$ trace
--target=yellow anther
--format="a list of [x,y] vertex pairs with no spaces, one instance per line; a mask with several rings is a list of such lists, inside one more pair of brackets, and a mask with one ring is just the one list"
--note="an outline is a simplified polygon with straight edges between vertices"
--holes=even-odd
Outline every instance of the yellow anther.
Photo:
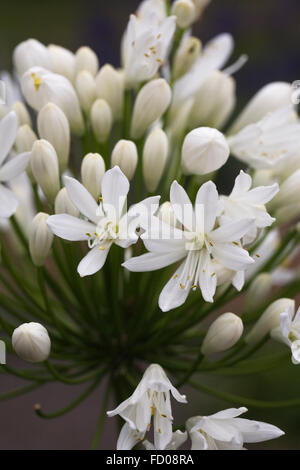
[[147,53],[145,53],[144,56],[148,58],[151,56]]
[[210,246],[212,246],[213,248],[214,244],[210,241],[209,242]]
[[41,86],[42,81],[41,80],[39,77],[37,77],[35,73],[32,73],[31,75],[33,79],[34,83],[34,88],[35,86],[36,91],[38,91],[40,86]]
[[232,242],[233,245],[238,246],[240,245],[236,242]]
[[211,277],[214,277],[216,274],[214,271],[211,275]]
[[178,278],[178,274],[175,274],[173,278],[174,279]]
[[91,237],[91,234],[88,232],[86,232],[86,236]]
[[196,289],[198,286],[197,285],[193,285],[192,288],[192,289]]
[[160,32],[157,36],[157,39],[160,39],[162,35],[161,34]]
[[185,285],[184,285],[180,283],[180,287],[181,289],[185,289]]
[[257,253],[254,255],[258,258],[260,258],[260,255]]
[[160,415],[164,418],[167,418],[167,415],[163,414]]
[[155,413],[155,407],[153,406],[151,406],[151,414],[154,415]]
[[99,250],[104,251],[105,249],[105,247],[104,246],[101,246],[100,245]]

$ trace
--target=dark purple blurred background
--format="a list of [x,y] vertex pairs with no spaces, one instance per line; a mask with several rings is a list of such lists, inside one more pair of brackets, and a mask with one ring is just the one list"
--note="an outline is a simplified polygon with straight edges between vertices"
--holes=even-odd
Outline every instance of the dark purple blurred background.
[[[293,81],[300,78],[300,0],[213,0],[200,23],[196,25],[195,32],[204,42],[218,33],[226,31],[232,33],[236,41],[233,60],[243,53],[249,54],[249,62],[236,76],[240,107],[265,83],[276,80]],[[134,11],[139,2],[135,0],[87,1],[81,2],[68,0],[47,2],[25,0],[1,2],[0,29],[0,69],[10,69],[12,50],[17,43],[32,36],[47,44],[52,43],[62,45],[74,51],[81,45],[89,45],[96,51],[102,64],[109,61],[119,66],[119,42],[130,13]],[[89,448],[96,424],[102,390],[96,391],[85,403],[68,415],[55,421],[44,421],[34,415],[33,406],[36,402],[42,403],[48,412],[63,407],[80,393],[81,388],[53,384],[14,400],[0,403],[0,449],[84,449]],[[298,397],[300,390],[300,367],[287,365],[284,369],[247,378],[235,379],[218,377],[211,379],[209,383],[224,384],[224,388],[238,394],[267,399],[270,395],[274,398]],[[261,448],[300,449],[300,410],[256,410],[252,409],[249,417],[268,421],[283,427],[288,436],[269,444],[264,444]],[[191,414],[200,412],[211,413],[229,405],[200,394],[189,393],[190,404],[186,407],[177,407],[175,413],[178,425]],[[107,422],[101,443],[101,449],[110,449],[115,447],[114,419]],[[15,387],[20,383],[16,379],[0,374],[0,393]]]

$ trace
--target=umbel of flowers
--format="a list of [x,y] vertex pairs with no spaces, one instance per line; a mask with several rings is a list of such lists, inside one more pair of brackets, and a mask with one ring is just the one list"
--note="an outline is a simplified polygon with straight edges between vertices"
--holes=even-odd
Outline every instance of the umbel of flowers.
[[[246,442],[259,442],[280,436],[283,432],[271,425],[238,417],[250,406],[268,409],[300,405],[300,399],[264,401],[225,392],[221,372],[246,375],[288,363],[291,349],[292,363],[300,363],[300,322],[293,298],[300,291],[300,270],[293,263],[299,250],[300,232],[297,220],[300,214],[300,125],[290,83],[276,82],[263,86],[237,117],[234,113],[236,98],[235,74],[246,61],[245,55],[226,67],[233,50],[233,38],[224,32],[205,44],[192,35],[192,24],[203,17],[208,0],[144,0],[129,20],[121,43],[121,68],[101,63],[90,47],[82,47],[74,53],[58,45],[45,45],[33,38],[18,44],[13,53],[14,74],[2,73],[7,99],[0,107],[0,213],[1,219],[0,328],[8,350],[36,365],[26,369],[3,365],[3,370],[26,381],[26,385],[1,397],[7,399],[54,381],[71,385],[86,384],[86,389],[67,406],[49,414],[43,410],[47,403],[35,405],[35,411],[41,418],[56,418],[72,410],[103,382],[107,388],[99,407],[99,421],[92,447],[97,448],[107,409],[117,406],[108,416],[120,415],[125,421],[116,448],[129,450],[141,442],[146,449],[176,449],[190,438],[192,449],[241,449]],[[209,416],[195,416],[173,428],[171,397],[184,404],[187,398],[178,389],[186,384],[241,408],[230,408]],[[217,371],[220,384],[216,389],[208,386],[205,379]],[[224,165],[231,173],[230,190],[224,194]],[[269,356],[264,348],[267,342],[281,350],[283,354]],[[236,157],[241,169],[233,174],[230,163]],[[145,440],[153,420],[154,443]],[[238,307],[231,306],[226,305],[240,296]],[[174,388],[164,369],[176,384]]]

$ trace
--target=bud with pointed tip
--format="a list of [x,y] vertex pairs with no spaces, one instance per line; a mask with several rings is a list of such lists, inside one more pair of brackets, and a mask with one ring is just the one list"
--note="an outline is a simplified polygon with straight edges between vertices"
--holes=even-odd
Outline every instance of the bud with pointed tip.
[[216,129],[205,127],[201,127],[191,131],[185,138],[182,149],[182,165],[184,173],[187,174],[204,175],[217,170],[225,164],[229,156],[230,152],[229,146],[223,134]]
[[32,260],[35,266],[43,266],[51,248],[53,240],[53,234],[47,224],[48,214],[40,212],[33,218],[30,228],[29,239],[29,247]]
[[83,46],[78,49],[75,55],[75,75],[84,70],[90,72],[93,77],[95,77],[97,73],[99,67],[99,63],[98,58],[94,51],[90,48],[86,46]]
[[138,160],[138,155],[137,148],[134,142],[127,140],[120,140],[115,146],[112,152],[111,163],[112,167],[118,166],[130,181],[133,178],[136,168]]
[[53,73],[40,67],[33,67],[24,74],[21,79],[21,85],[22,91],[29,105],[37,111],[41,110],[43,106],[50,102],[54,103],[63,110],[69,121],[71,130],[77,135],[81,135],[84,131],[84,123],[77,95],[70,81],[66,78],[64,76]]
[[39,112],[37,120],[38,131],[41,138],[46,140],[52,144],[57,154],[60,171],[63,172],[67,166],[70,149],[70,129],[68,120],[65,114],[58,106],[53,103],[48,103]]
[[196,11],[195,6],[192,1],[193,0],[175,0],[175,1],[172,5],[172,14],[176,16],[176,22],[180,29],[181,28],[186,28],[188,27],[195,21],[196,17]]
[[135,139],[142,137],[149,127],[162,116],[167,109],[171,101],[171,90],[169,85],[165,79],[160,78],[152,80],[142,87],[137,96],[134,107],[131,129],[131,136]]
[[300,194],[300,169],[298,169],[285,180],[280,186],[280,190],[277,194],[272,201],[271,208],[280,208],[283,206],[293,204],[299,204]]
[[173,209],[172,205],[169,201],[166,201],[160,206],[156,216],[165,223],[174,227],[178,226],[178,222]]
[[97,201],[101,193],[101,184],[105,171],[105,163],[101,155],[94,153],[88,153],[84,158],[82,162],[81,169],[81,173],[82,183],[93,196]]
[[12,337],[12,346],[18,356],[22,359],[29,362],[36,363],[45,361],[49,357],[51,346],[51,342],[47,331],[45,327],[38,323],[32,322],[28,323],[24,323],[14,330]]
[[113,119],[111,109],[108,103],[103,99],[97,99],[93,104],[91,109],[90,116],[92,128],[97,141],[101,143],[106,141],[110,133],[112,127]]
[[291,299],[283,298],[277,300],[271,304],[264,312],[245,338],[245,341],[249,344],[256,344],[260,342],[265,336],[269,334],[271,330],[279,326],[280,326],[280,314],[289,309],[290,308],[295,308],[295,301]]
[[255,306],[258,307],[262,304],[267,297],[271,289],[272,285],[272,277],[270,273],[260,273],[253,281],[250,286],[246,294],[245,299],[245,310],[246,312],[253,308],[253,299],[255,299]]
[[40,42],[34,39],[29,39],[22,42],[15,47],[13,54],[13,64],[20,78],[26,71],[32,67],[37,66],[43,67],[46,69],[51,69],[51,64],[49,52],[47,47]]
[[20,101],[17,101],[13,104],[12,109],[17,114],[19,125],[20,126],[27,124],[29,126],[31,126],[32,125],[31,118],[27,109],[25,105]]
[[159,128],[155,128],[149,135],[146,140],[143,151],[143,174],[146,186],[149,192],[154,192],[158,185],[163,173],[166,164],[168,153],[168,140],[167,136],[163,130]]
[[55,214],[66,214],[71,215],[75,217],[79,217],[80,213],[79,211],[74,205],[71,200],[69,196],[66,188],[62,188],[58,193],[55,200]]
[[58,159],[54,147],[47,141],[42,139],[35,142],[32,149],[30,161],[32,172],[36,181],[40,186],[49,202],[53,202],[60,188]]
[[33,146],[34,142],[38,139],[35,133],[32,129],[28,124],[21,125],[18,129],[14,145],[17,153],[21,153],[29,151],[31,151]]
[[50,44],[48,47],[51,63],[51,70],[56,73],[64,76],[72,82],[74,78],[75,68],[75,57],[73,53],[69,50],[63,47],[56,45]]
[[201,42],[198,38],[191,36],[182,42],[176,52],[174,59],[173,72],[173,76],[175,80],[179,78],[190,70],[193,65],[196,61],[200,54],[202,46]]
[[212,0],[192,0],[193,3],[195,7],[196,18],[199,18],[202,14],[204,10],[211,1]]
[[118,120],[122,117],[124,101],[124,79],[119,71],[115,70],[110,64],[105,64],[100,70],[96,77],[96,88],[97,96],[105,100],[109,105],[111,109],[114,119]]
[[229,349],[236,344],[242,335],[243,331],[243,323],[241,319],[236,315],[232,313],[225,313],[220,316],[211,324],[205,337],[202,346],[201,350],[204,355],[210,355],[215,353],[219,353],[225,351]]
[[92,105],[96,98],[96,89],[95,80],[93,76],[89,71],[83,70],[77,74],[75,81],[75,85],[76,89],[79,99],[80,105],[87,115],[92,107]]

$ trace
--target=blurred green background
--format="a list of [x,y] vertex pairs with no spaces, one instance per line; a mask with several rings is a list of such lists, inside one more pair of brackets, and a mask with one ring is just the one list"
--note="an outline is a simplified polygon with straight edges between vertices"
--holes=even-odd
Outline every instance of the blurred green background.
[[[238,109],[265,83],[277,80],[295,81],[300,78],[300,37],[299,33],[300,15],[300,0],[213,0],[202,19],[193,30],[204,42],[218,33],[226,31],[232,33],[236,41],[236,46],[232,60],[238,58],[243,52],[249,55],[249,63],[236,75],[239,100]],[[25,0],[1,2],[0,29],[0,69],[10,69],[12,49],[21,41],[30,37],[36,38],[46,44],[52,43],[62,45],[74,51],[81,45],[88,45],[96,51],[102,64],[109,62],[119,66],[119,43],[130,13],[134,11],[139,2],[135,0],[86,1],[82,2],[68,0],[47,2]],[[52,384],[39,391],[0,405],[1,426],[0,449],[84,449],[89,447],[96,424],[101,391],[96,391],[81,407],[57,421],[45,422],[35,417],[32,406],[39,401],[49,410],[63,406],[80,393],[80,388]],[[300,396],[300,366],[292,366],[289,359],[270,372],[240,377],[202,376],[202,381],[239,395],[265,400],[293,398]],[[263,420],[278,425],[286,431],[286,437],[264,444],[258,448],[289,449],[300,449],[300,408],[270,410],[250,408],[249,417]],[[189,403],[187,407],[175,407],[176,425],[192,414],[209,414],[231,405],[189,390]],[[113,449],[115,445],[114,420],[108,420],[101,448]],[[15,378],[0,375],[1,392],[17,386]],[[277,345],[276,352],[285,351],[284,347]]]

